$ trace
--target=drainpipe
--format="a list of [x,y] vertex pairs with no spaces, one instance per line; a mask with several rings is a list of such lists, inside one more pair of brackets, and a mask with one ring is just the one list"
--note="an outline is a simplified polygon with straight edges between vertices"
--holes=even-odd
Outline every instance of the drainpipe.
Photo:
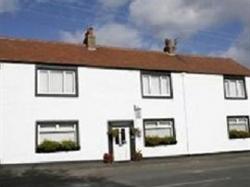
[[186,129],[185,127],[186,133],[186,141],[187,153],[190,154],[189,149],[190,149],[189,144],[189,139],[188,124],[187,108],[186,97],[187,99],[186,94],[186,90],[185,83],[186,73],[182,73],[181,75],[182,77],[182,81],[183,97],[183,105],[184,115],[185,125]]

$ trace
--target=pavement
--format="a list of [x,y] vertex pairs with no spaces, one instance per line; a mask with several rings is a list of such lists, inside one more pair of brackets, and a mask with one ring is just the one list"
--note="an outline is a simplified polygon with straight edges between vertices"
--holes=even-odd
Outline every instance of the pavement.
[[1,166],[0,169],[0,187],[85,187],[211,187],[250,187],[250,153],[232,153],[230,154],[185,157],[175,158],[171,158],[144,160],[139,162],[117,163],[112,164],[96,163],[66,163],[50,164]]

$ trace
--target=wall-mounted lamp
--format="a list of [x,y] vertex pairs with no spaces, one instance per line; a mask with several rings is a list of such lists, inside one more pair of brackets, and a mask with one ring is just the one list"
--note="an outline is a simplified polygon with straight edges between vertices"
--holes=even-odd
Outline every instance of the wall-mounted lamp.
[[138,119],[142,118],[141,117],[141,109],[138,105],[134,105],[135,118]]

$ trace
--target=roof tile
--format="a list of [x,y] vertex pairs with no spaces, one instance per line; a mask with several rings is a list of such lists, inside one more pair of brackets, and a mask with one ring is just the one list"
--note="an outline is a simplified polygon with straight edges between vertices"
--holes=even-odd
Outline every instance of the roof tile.
[[142,51],[134,49],[129,49],[106,47],[98,46],[96,51],[90,51],[82,45],[64,43],[62,42],[50,42],[27,40],[4,38],[0,38],[0,61],[10,62],[55,64],[72,65],[89,66],[93,67],[114,68],[137,69],[148,70],[172,71],[193,73],[216,74],[241,75],[250,76],[250,70],[247,68],[237,63],[233,60],[228,58],[222,58],[206,57],[186,55],[180,55],[170,56],[162,52],[146,51]]

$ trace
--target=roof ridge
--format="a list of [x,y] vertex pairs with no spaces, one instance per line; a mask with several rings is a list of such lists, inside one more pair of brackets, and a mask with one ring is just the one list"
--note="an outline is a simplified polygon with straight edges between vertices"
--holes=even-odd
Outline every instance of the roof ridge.
[[229,57],[215,56],[208,55],[206,56],[207,55],[192,54],[191,54],[184,53],[180,55],[183,57],[187,57],[196,58],[203,58],[218,59],[233,60],[233,59]]
[[75,43],[66,42],[64,41],[50,40],[34,39],[25,38],[21,38],[9,37],[0,36],[0,39],[15,41],[33,42],[39,42],[49,44],[62,44],[69,45],[80,46],[80,42],[79,44]]

